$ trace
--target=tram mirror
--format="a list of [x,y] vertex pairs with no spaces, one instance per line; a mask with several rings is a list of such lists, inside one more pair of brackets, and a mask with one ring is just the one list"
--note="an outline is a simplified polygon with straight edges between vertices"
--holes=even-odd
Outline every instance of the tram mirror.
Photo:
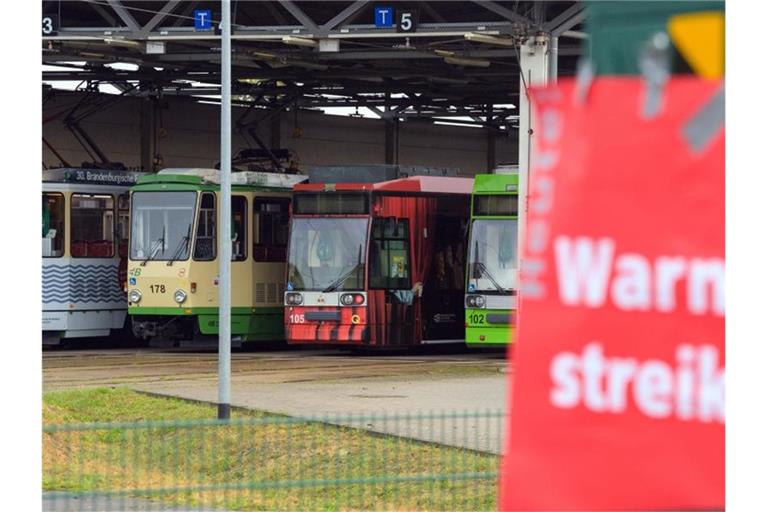
[[479,262],[476,261],[471,264],[472,269],[472,273],[471,274],[473,279],[478,279],[482,278],[482,274],[481,265]]

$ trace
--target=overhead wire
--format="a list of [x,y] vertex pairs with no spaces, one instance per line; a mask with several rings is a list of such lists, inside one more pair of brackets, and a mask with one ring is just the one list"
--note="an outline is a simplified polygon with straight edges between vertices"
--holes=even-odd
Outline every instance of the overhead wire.
[[[152,14],[159,14],[162,10],[154,10],[120,4],[121,7],[127,10]],[[180,19],[195,21],[196,17],[186,15],[174,14],[171,12],[167,12],[164,16]],[[95,4],[109,7],[113,7],[107,0],[83,0],[87,3]],[[234,27],[246,27],[246,25],[241,25],[234,22],[230,24]],[[211,22],[213,23],[222,21],[212,17]],[[235,3],[235,10],[236,8],[237,0]]]

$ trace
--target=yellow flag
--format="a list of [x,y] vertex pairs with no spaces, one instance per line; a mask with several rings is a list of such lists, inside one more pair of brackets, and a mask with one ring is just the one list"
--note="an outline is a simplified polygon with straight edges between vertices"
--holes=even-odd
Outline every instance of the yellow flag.
[[668,24],[668,32],[675,46],[696,74],[704,78],[722,78],[725,70],[724,60],[725,56],[725,22],[724,13],[720,11],[707,11],[677,15],[670,17]]

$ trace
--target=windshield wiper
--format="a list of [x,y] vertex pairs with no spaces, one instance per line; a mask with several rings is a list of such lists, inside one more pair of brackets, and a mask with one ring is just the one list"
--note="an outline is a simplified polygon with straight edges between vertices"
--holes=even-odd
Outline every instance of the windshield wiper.
[[482,275],[483,273],[496,289],[496,291],[501,292],[507,291],[499,284],[483,262],[478,261],[478,241],[475,241],[475,256],[473,264],[472,262],[473,269],[478,269]]
[[183,249],[188,246],[188,243],[190,239],[191,225],[192,224],[188,225],[187,234],[182,237],[178,245],[170,259],[167,264],[167,266],[172,266],[173,261],[175,261],[180,255]]
[[361,254],[362,250],[362,246],[360,244],[358,247],[358,260],[357,264],[348,271],[335,280],[323,290],[323,293],[327,293],[335,290],[345,282],[353,273],[358,272],[362,264]]
[[149,256],[140,263],[141,266],[146,266],[147,262],[154,258],[159,249],[163,247],[165,240],[163,235],[151,244],[150,252]]

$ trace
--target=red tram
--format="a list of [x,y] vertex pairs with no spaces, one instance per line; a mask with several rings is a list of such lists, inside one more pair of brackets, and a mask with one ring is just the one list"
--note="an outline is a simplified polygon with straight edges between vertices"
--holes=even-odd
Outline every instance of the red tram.
[[429,343],[464,342],[463,287],[465,245],[473,180],[465,178],[423,175],[364,183],[308,183],[294,186],[285,303],[286,340],[293,344],[341,345],[361,347],[404,347]]

